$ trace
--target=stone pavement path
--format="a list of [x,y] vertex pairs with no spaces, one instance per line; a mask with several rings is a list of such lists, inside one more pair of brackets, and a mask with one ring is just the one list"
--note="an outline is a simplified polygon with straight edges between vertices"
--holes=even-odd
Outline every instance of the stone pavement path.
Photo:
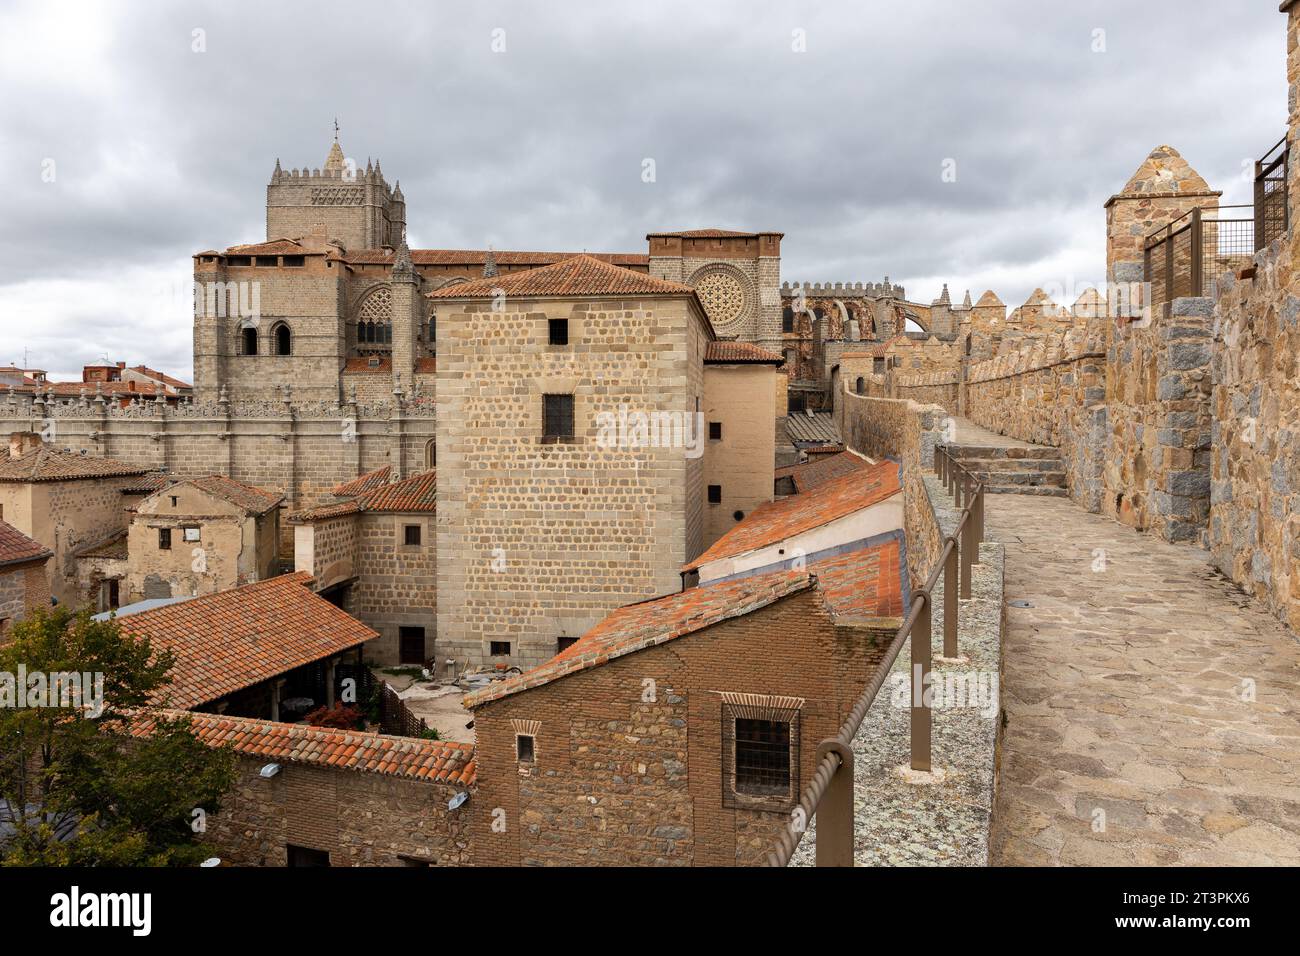
[[1006,600],[1028,600],[1032,608],[1008,607],[1002,692],[1006,718],[999,794],[994,806],[990,861],[996,865],[1300,864],[1300,644],[1291,633],[1210,568],[1205,551],[1164,542],[1083,510],[1070,500],[990,495],[986,519],[989,530],[1006,548]]

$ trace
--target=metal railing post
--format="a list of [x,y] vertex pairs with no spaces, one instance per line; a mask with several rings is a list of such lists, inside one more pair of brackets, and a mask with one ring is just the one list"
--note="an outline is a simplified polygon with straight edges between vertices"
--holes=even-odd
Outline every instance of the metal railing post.
[[814,765],[819,765],[829,751],[839,756],[840,765],[831,778],[817,808],[816,818],[817,822],[816,863],[817,867],[850,867],[854,865],[854,763],[852,750],[835,738],[828,738],[819,744]]
[[953,546],[948,552],[944,568],[944,600],[943,653],[945,658],[953,659],[958,656],[958,616],[959,606],[958,597],[959,557],[958,542],[955,537],[951,539]]
[[1204,250],[1202,216],[1200,207],[1195,207],[1192,212],[1190,240],[1190,296],[1197,297],[1203,295],[1204,274],[1204,264],[1203,260]]
[[986,497],[985,490],[982,486],[977,490],[973,503],[973,517],[975,521],[975,550],[972,558],[974,563],[980,563],[980,557],[979,546],[985,541],[985,520],[984,509]]
[[926,697],[932,665],[931,602],[930,595],[922,593],[923,603],[910,634],[911,652],[911,706],[910,735],[911,769],[926,772],[931,771],[931,709],[926,702]]
[[961,530],[960,577],[960,596],[964,599],[970,599],[972,592],[971,571],[972,557],[975,550],[974,544],[975,528],[973,521],[969,515]]

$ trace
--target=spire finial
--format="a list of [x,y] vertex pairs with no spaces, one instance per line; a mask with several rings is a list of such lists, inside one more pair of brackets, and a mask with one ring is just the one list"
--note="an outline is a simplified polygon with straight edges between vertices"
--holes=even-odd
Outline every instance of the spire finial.
[[334,122],[334,141],[337,143],[339,140],[339,133],[340,129],[338,120],[336,115]]

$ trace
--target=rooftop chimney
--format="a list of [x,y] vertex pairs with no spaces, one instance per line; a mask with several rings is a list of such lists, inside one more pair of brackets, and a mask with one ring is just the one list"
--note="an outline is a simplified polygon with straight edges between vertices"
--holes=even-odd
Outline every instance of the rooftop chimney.
[[29,431],[11,432],[9,439],[9,458],[14,459],[19,458],[42,445],[40,434]]

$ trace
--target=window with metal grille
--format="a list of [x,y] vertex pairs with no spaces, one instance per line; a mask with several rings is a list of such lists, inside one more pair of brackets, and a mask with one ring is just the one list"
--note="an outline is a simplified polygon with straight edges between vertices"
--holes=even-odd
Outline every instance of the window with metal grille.
[[421,533],[422,529],[420,525],[404,525],[404,546],[419,546],[421,543]]
[[548,320],[549,328],[549,345],[567,345],[569,341],[569,324],[568,319],[557,319],[553,318]]
[[171,548],[171,528],[160,528],[158,531],[158,545],[160,549],[167,550]]
[[543,421],[544,426],[543,437],[552,439],[572,438],[574,434],[574,396],[570,394],[545,394],[544,398]]
[[720,485],[708,485],[707,490],[707,499],[709,503],[721,503],[722,497],[722,490]]
[[722,436],[722,422],[709,422],[709,440],[721,440]]
[[757,796],[787,795],[790,788],[790,726],[789,722],[737,717],[735,723],[735,789],[740,793]]

